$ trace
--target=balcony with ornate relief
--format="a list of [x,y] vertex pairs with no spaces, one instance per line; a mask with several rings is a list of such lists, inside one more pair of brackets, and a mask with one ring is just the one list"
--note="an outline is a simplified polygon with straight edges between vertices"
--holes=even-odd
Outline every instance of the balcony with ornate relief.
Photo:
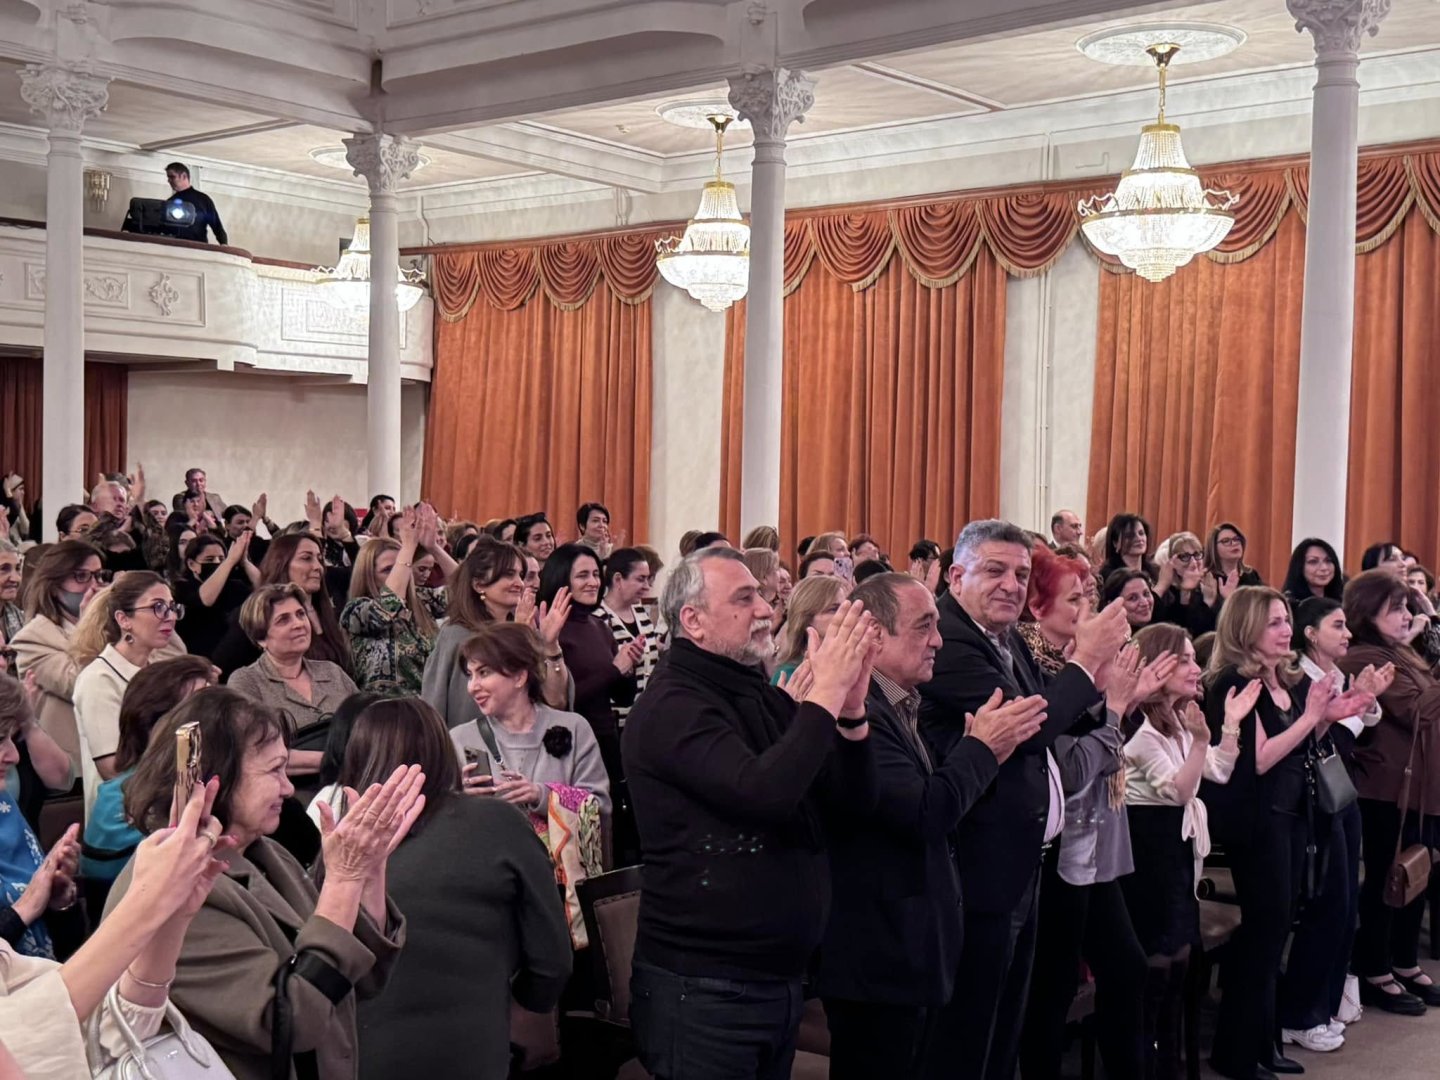
[[[245,371],[273,374],[337,377],[364,384],[367,376],[368,321],[329,303],[322,296],[311,267],[254,256],[240,248],[90,229],[85,232],[83,292],[86,356],[132,364],[165,364],[174,369]],[[40,354],[45,311],[45,234],[43,224],[0,218],[0,351]],[[432,368],[432,304],[428,296],[400,316],[401,375],[406,380],[429,382]]]

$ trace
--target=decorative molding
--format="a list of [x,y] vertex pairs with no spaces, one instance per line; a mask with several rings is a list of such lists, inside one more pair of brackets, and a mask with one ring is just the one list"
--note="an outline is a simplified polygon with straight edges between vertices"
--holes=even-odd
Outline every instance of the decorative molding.
[[399,182],[408,178],[418,166],[420,157],[416,144],[410,140],[387,134],[359,134],[345,139],[346,157],[356,175],[367,180],[372,195],[393,194]]
[[1319,60],[1335,59],[1356,60],[1362,39],[1367,35],[1374,37],[1378,32],[1380,23],[1390,11],[1392,0],[1287,0],[1287,8],[1296,21],[1296,31],[1310,31]]
[[756,142],[784,142],[790,125],[797,122],[803,123],[805,114],[814,104],[814,81],[803,72],[781,68],[748,70],[729,79],[729,100],[741,119],[750,123]]
[[174,304],[181,298],[181,294],[175,288],[168,273],[162,273],[159,279],[148,291],[148,295],[152,303],[160,310],[161,316],[167,318],[171,317]]
[[50,64],[31,64],[21,69],[21,96],[31,110],[43,116],[50,133],[78,137],[83,129],[84,121],[103,112],[108,104],[108,79],[95,76],[86,70]]
[[43,301],[45,297],[46,272],[43,264],[26,264],[25,295],[26,299]]
[[97,304],[105,306],[129,307],[129,281],[128,274],[96,274],[83,277],[83,286],[86,297]]

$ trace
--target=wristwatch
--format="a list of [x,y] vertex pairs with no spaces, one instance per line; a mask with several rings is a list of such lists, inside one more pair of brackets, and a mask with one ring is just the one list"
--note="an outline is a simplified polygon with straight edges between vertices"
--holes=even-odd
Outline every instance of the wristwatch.
[[837,717],[836,722],[838,727],[848,730],[852,730],[860,727],[868,722],[868,716],[863,714],[856,718]]

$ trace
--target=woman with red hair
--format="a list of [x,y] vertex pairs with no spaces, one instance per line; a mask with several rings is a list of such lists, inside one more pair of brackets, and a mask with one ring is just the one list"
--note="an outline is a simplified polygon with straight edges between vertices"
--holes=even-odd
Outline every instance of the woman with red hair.
[[[1162,657],[1145,667],[1132,644],[1117,656],[1103,682],[1106,701],[1095,709],[1095,724],[1085,735],[1057,738],[1054,749],[1065,799],[1063,829],[1055,845],[1044,854],[1036,953],[1021,1053],[1021,1074],[1027,1080],[1059,1076],[1067,1015],[1076,992],[1082,957],[1095,976],[1097,1039],[1108,1077],[1139,1080],[1143,1072],[1143,1002],[1147,959],[1132,926],[1118,880],[1133,870],[1124,795],[1122,716],[1167,680],[1175,659]],[[1061,557],[1038,543],[1033,551],[1027,603],[1029,621],[1021,622],[1020,633],[1047,678],[1062,669],[1081,620],[1091,613],[1083,585],[1089,568],[1074,558]]]

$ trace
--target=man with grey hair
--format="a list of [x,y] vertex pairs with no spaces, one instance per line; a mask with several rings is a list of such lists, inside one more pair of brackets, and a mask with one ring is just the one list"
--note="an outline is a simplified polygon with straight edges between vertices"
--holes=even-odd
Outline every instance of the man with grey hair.
[[661,604],[675,640],[630,714],[622,739],[623,758],[643,854],[642,891],[632,979],[632,1023],[640,1062],[656,1080],[783,1080],[790,1076],[803,1001],[802,981],[826,925],[831,889],[822,818],[832,806],[863,816],[875,806],[875,776],[864,703],[879,636],[861,604],[843,603],[822,640],[811,630],[809,654],[786,691],[769,685],[762,663],[773,654],[770,609],[738,551],[707,547],[689,555],[672,570]]
[[1128,632],[1119,602],[1079,625],[1072,659],[1047,686],[1015,626],[1024,610],[1031,567],[1031,536],[1005,520],[985,520],[968,523],[958,536],[946,594],[938,601],[941,644],[932,679],[921,687],[920,724],[932,752],[944,759],[965,735],[967,720],[999,690],[1005,699],[1041,694],[1046,698],[1047,721],[999,769],[992,786],[956,829],[956,857],[965,900],[964,936],[953,997],[939,1026],[927,1076],[934,1080],[1013,1080],[1035,946],[1041,855],[1058,839],[1063,824],[1064,794],[1052,747],[1060,737],[1091,722],[1090,711],[1102,698],[1095,679],[1116,655]]
[[1036,735],[1045,717],[1045,699],[1037,695],[1002,703],[999,691],[966,720],[966,731],[944,758],[931,758],[917,731],[920,687],[930,680],[942,641],[935,598],[926,583],[907,574],[885,573],[868,579],[851,594],[883,627],[882,646],[875,661],[866,707],[878,779],[878,809],[864,819],[836,821],[827,832],[835,888],[830,921],[820,953],[818,982],[831,1033],[831,1080],[870,1080],[882,1076],[914,1080],[922,1066],[933,1021],[953,995],[962,941],[961,888],[950,846],[951,833],[991,785],[1000,767],[1021,743]]

